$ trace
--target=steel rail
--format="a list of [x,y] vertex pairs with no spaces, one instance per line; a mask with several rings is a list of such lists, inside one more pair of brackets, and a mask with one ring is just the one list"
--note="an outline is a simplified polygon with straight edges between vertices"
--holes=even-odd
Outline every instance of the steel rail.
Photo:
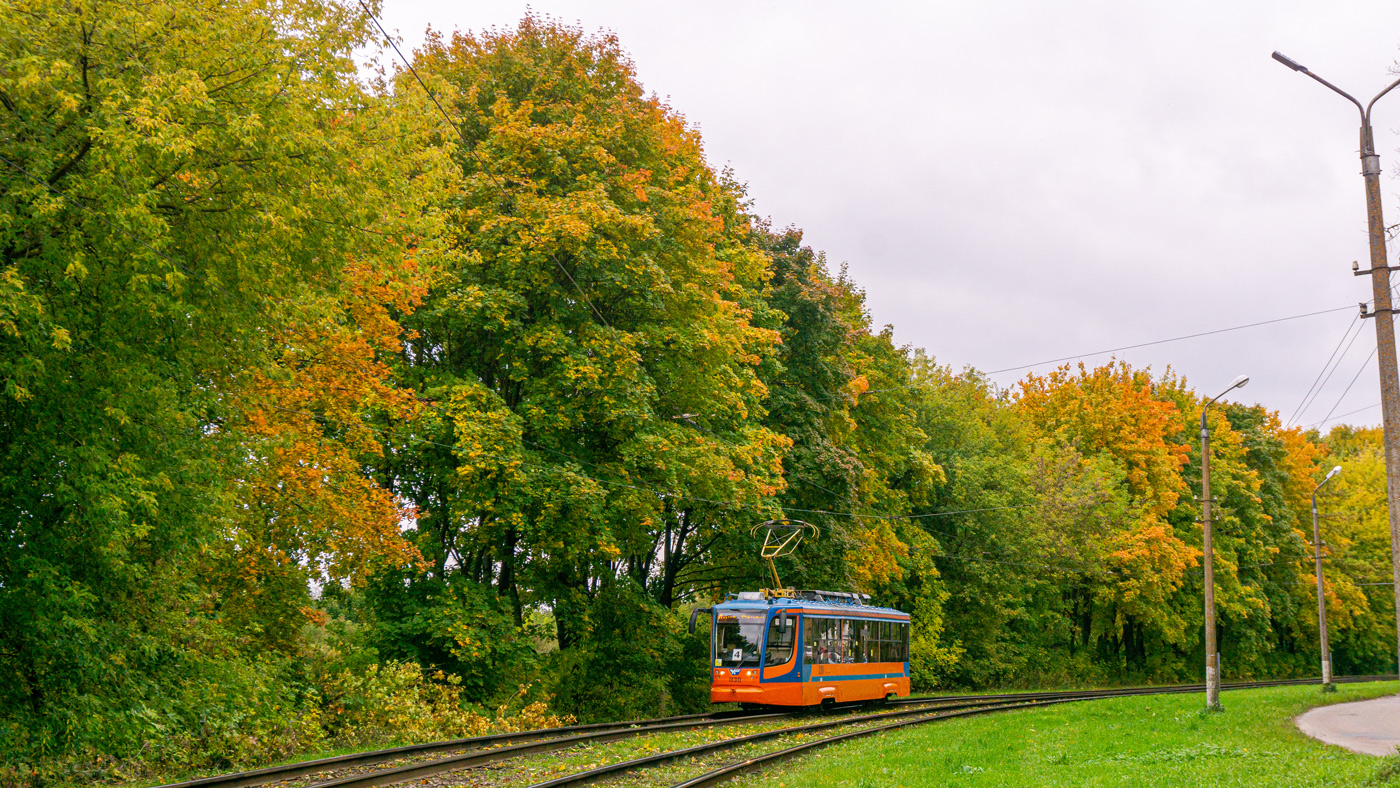
[[[631,771],[667,761],[736,747],[745,744],[784,736],[896,718],[928,714],[934,701],[925,701],[925,707],[864,715],[794,727],[780,728],[648,756],[628,761],[612,764],[530,785],[528,788],[559,788],[587,783],[617,773]],[[972,700],[938,706],[938,714],[965,709],[1005,705],[1005,700]],[[1054,702],[1064,702],[1083,699],[1077,697],[1058,700],[1032,700],[1018,702],[1012,705],[1029,707]]]
[[[796,710],[731,716],[720,719],[700,720],[646,725],[559,737],[490,749],[358,775],[349,776],[315,784],[312,788],[374,788],[474,767],[509,758],[567,748],[577,744],[610,742],[652,733],[698,729],[796,717],[814,712],[810,707]],[[921,701],[924,706],[956,704],[957,699],[927,698]],[[864,704],[848,704],[828,711],[838,711]],[[895,714],[920,713],[924,708],[906,712],[889,712]],[[850,724],[844,718],[836,724]]]
[[[720,720],[659,724],[555,738],[461,755],[341,778],[317,784],[313,788],[375,788],[470,768],[509,758],[561,749],[584,743],[602,743],[652,733],[683,729],[687,730],[796,716],[804,711],[732,717]],[[850,725],[863,721],[924,714],[932,707],[961,709],[1011,703],[1026,707],[1050,701],[1062,702],[1143,693],[1143,689],[1125,689],[1065,691],[1042,693],[1021,693],[1008,696],[974,696],[932,697],[902,700],[901,705],[918,705],[914,709],[853,717],[816,725],[819,729]],[[1198,685],[1186,685],[1151,689],[1156,693],[1179,693],[1200,691]],[[763,738],[771,738],[802,730],[808,726],[780,728],[761,734]],[[645,763],[630,767],[635,768],[675,757],[672,752],[644,758]],[[616,765],[596,770],[601,774],[628,770]],[[555,784],[568,784],[570,777],[556,778]],[[713,742],[710,749],[721,749],[728,745]],[[723,740],[730,743],[741,737]]]
[[671,786],[671,788],[699,788],[718,785],[742,774],[758,770],[764,766],[840,742],[904,727],[962,717],[974,716],[1019,708],[1038,708],[1050,705],[1077,702],[1085,699],[1075,698],[1024,703],[1006,703],[982,705],[975,708],[940,713],[847,732],[813,742],[801,744],[781,750],[756,756],[740,763],[727,766]]
[[404,746],[306,761],[248,771],[208,777],[164,785],[156,788],[245,788],[337,768],[368,765],[407,756],[528,741],[596,730],[607,730],[690,720],[723,720],[753,716],[757,712],[743,711],[726,711],[647,719],[566,726],[502,733]]
[[[718,721],[741,719],[767,714],[753,710],[734,710],[614,722],[594,723],[494,734],[450,740],[409,745],[300,762],[161,785],[155,788],[244,788],[340,768],[370,765],[399,758],[470,748],[484,747],[565,736],[588,731],[612,730],[693,720]],[[810,713],[811,708],[803,707],[788,713],[795,715]],[[857,707],[863,703],[840,704],[837,709]]]
[[[1205,684],[1152,688],[1137,688],[1086,692],[1087,697],[1069,697],[1039,700],[1023,703],[1007,702],[981,705],[975,708],[943,712],[848,732],[753,757],[737,763],[724,766],[693,778],[674,784],[669,788],[710,788],[741,775],[756,771],[766,766],[834,744],[894,729],[950,719],[1021,708],[1034,708],[1093,699],[1171,694],[1189,694],[1204,691]],[[1237,682],[1223,685],[1222,689],[1239,689],[1305,685],[1316,683],[1318,679],[1295,679],[1264,682]],[[1394,680],[1396,675],[1336,678],[1338,683],[1356,683],[1379,680]]]
[[[380,785],[460,769],[530,753],[546,751],[589,741],[611,741],[661,730],[701,727],[813,713],[814,708],[805,707],[788,712],[766,713],[739,711],[697,714],[606,723],[595,723],[497,734],[398,747],[294,763],[164,785],[158,788],[245,788],[335,769],[370,765],[399,758],[470,748],[492,749],[317,784],[316,788]],[[934,704],[952,705],[960,703],[1025,702],[1046,699],[1112,697],[1103,693],[1177,692],[1200,691],[1201,685],[1178,685],[1171,687],[1088,690],[988,695],[928,696],[887,701],[888,705],[906,706],[917,705],[918,709],[900,714],[919,714]],[[364,781],[373,776],[386,776],[433,765],[443,766],[428,774],[406,775],[388,782]],[[1338,677],[1337,682],[1380,680],[1387,677]],[[848,703],[823,711],[837,711],[868,706],[864,703]],[[1300,679],[1281,682],[1299,684],[1314,683],[1315,679]],[[531,746],[495,747],[523,742],[537,742]],[[824,726],[851,724],[844,719]],[[589,736],[578,735],[591,731],[608,732]],[[1246,685],[1230,684],[1234,688]]]
[[315,784],[314,788],[374,788],[415,779],[419,779],[525,755],[567,748],[577,744],[609,742],[651,733],[706,728],[773,718],[783,718],[793,716],[789,711],[733,717],[716,720],[699,720],[622,728],[558,737],[482,750],[429,761],[381,770],[361,775],[354,775]]

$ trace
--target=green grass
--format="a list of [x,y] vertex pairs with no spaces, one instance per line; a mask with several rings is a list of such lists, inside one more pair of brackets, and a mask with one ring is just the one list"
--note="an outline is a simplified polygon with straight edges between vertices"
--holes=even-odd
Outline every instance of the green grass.
[[1310,707],[1366,699],[1397,692],[1396,682],[1339,685],[1339,692],[1324,696],[1315,685],[1225,692],[1223,714],[1203,713],[1204,694],[1106,699],[943,722],[883,733],[830,748],[770,769],[739,784],[753,788],[921,788],[932,785],[965,788],[1065,786],[1183,787],[1188,786],[1361,786],[1369,784],[1400,785],[1381,776],[1383,771],[1397,771],[1393,760],[1357,754],[1310,739],[1295,729],[1293,718]]

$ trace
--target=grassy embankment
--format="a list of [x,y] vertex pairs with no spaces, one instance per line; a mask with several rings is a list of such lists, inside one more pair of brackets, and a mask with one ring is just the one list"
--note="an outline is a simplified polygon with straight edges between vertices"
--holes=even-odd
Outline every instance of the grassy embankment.
[[1324,697],[1317,687],[1286,687],[1226,692],[1222,698],[1226,712],[1207,715],[1201,711],[1202,694],[1110,699],[951,721],[886,733],[832,748],[773,769],[739,784],[751,788],[878,788],[944,786],[960,788],[1054,786],[1129,786],[1136,788],[1215,786],[1361,786],[1371,784],[1400,785],[1400,776],[1392,783],[1380,774],[1397,760],[1361,755],[1317,742],[1297,732],[1292,718],[1315,705],[1366,699],[1396,692],[1396,682],[1340,685],[1338,692]]

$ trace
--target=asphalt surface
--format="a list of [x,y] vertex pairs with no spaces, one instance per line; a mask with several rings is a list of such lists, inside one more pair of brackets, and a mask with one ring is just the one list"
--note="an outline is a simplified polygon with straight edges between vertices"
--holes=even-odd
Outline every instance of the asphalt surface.
[[1400,696],[1393,695],[1371,700],[1324,706],[1309,710],[1295,719],[1295,724],[1305,734],[1326,743],[1340,746],[1358,753],[1380,756],[1395,754],[1400,742]]

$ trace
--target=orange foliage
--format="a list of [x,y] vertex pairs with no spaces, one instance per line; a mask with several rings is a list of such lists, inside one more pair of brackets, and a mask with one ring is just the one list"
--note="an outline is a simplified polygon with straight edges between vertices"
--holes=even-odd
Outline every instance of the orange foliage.
[[1181,539],[1166,519],[1186,489],[1180,470],[1188,461],[1188,447],[1179,441],[1183,428],[1182,415],[1174,402],[1160,397],[1149,374],[1118,361],[1090,370],[1080,363],[1077,374],[1066,365],[1045,376],[1031,374],[1022,382],[1019,401],[1034,428],[1083,454],[1086,458],[1107,457],[1117,466],[1130,499],[1130,518],[1106,537],[1100,557],[1118,578],[1105,589],[1119,614],[1154,623],[1168,638],[1181,638],[1181,622],[1172,620],[1165,602],[1199,558],[1201,552]]
[[1306,541],[1311,542],[1311,533],[1302,531],[1300,526],[1310,522],[1310,496],[1317,480],[1316,476],[1319,470],[1318,460],[1324,456],[1325,448],[1311,442],[1300,427],[1282,429],[1277,413],[1269,412],[1269,426],[1281,439],[1285,448],[1285,455],[1282,462],[1284,473],[1284,493],[1287,504],[1297,514],[1300,531]]
[[237,399],[242,408],[234,432],[249,460],[239,484],[241,507],[226,545],[232,552],[226,583],[234,616],[255,619],[281,608],[280,615],[312,620],[296,602],[308,576],[322,580],[356,579],[373,559],[401,564],[421,560],[415,548],[402,537],[399,526],[413,513],[366,473],[362,459],[382,454],[380,436],[368,420],[374,413],[396,420],[411,418],[417,405],[410,394],[391,385],[391,371],[380,356],[401,350],[400,327],[392,313],[408,314],[420,303],[426,288],[414,257],[406,255],[399,270],[388,270],[353,260],[344,268],[345,293],[320,307],[301,311],[317,317],[291,324],[278,339],[282,350],[276,367],[246,371]]
[[1110,363],[1089,371],[1082,362],[1076,376],[1067,364],[1044,376],[1029,374],[1021,383],[1020,402],[1035,427],[1088,455],[1106,451],[1118,460],[1125,470],[1130,493],[1149,504],[1151,513],[1162,517],[1174,508],[1181,493],[1186,489],[1178,471],[1188,462],[1188,447],[1176,442],[1182,430],[1176,404],[1155,397],[1151,378],[1146,371],[1132,370],[1126,363]]

